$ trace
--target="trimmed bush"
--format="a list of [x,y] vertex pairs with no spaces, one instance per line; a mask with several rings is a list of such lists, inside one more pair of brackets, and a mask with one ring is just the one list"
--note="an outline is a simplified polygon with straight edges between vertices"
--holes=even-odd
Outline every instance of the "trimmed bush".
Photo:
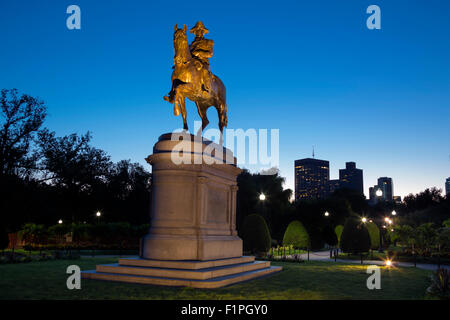
[[270,249],[271,245],[271,237],[266,223],[263,217],[257,214],[249,214],[244,220],[242,230],[242,234],[243,244],[245,249],[255,253],[258,252],[262,252],[266,253]]
[[308,232],[300,221],[292,221],[288,226],[285,232],[283,239],[283,244],[284,246],[288,245],[292,245],[297,248],[306,248],[310,246],[310,238]]
[[369,232],[364,224],[359,217],[351,216],[346,221],[341,235],[340,246],[342,250],[346,253],[351,253],[356,254],[369,251],[371,245]]
[[338,241],[338,245],[340,242],[340,240],[343,229],[344,228],[343,225],[337,225],[335,228],[335,233],[337,237]]
[[374,249],[378,249],[380,244],[380,231],[378,227],[375,223],[371,222],[366,223],[366,225],[367,228],[370,236],[371,244],[371,248]]

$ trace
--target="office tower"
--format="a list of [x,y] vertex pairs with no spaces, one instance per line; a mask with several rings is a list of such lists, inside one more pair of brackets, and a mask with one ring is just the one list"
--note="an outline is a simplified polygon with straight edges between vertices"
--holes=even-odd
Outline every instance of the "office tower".
[[309,199],[319,199],[326,198],[329,194],[329,161],[310,158],[304,158],[306,159],[295,160],[295,200],[298,201]]
[[379,178],[378,179],[378,184],[379,190],[380,188],[383,193],[382,196],[383,200],[388,201],[393,201],[393,185],[392,178],[386,177],[381,177]]
[[346,188],[354,190],[362,194],[364,193],[363,184],[363,170],[356,168],[355,162],[346,162],[346,169],[340,169],[339,172],[340,188]]

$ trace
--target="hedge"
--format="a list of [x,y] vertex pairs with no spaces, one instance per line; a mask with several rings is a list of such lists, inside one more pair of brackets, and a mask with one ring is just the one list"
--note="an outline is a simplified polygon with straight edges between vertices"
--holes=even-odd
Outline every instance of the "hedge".
[[373,222],[369,222],[365,224],[368,230],[371,242],[371,248],[374,249],[378,249],[380,244],[380,231],[377,225]]
[[310,238],[308,233],[306,229],[300,221],[292,221],[288,226],[285,232],[283,239],[283,244],[284,246],[288,245],[292,245],[297,248],[308,248],[310,245]]

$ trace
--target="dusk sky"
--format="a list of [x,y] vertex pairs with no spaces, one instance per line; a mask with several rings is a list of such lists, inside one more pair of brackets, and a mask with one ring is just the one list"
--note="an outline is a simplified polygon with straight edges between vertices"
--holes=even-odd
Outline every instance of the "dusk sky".
[[[280,129],[280,170],[288,188],[294,189],[294,160],[311,156],[313,144],[316,158],[330,161],[331,179],[338,179],[338,168],[345,168],[345,161],[354,161],[364,172],[364,191],[375,184],[379,176],[393,177],[395,195],[405,196],[434,186],[443,189],[446,178],[450,176],[450,1],[248,1],[61,1],[4,1],[0,3],[0,88],[17,88],[20,92],[39,97],[46,102],[49,115],[44,125],[59,135],[92,131],[93,145],[108,152],[114,161],[129,159],[151,169],[145,160],[159,136],[182,126],[182,118],[173,116],[173,106],[161,98],[170,91],[173,60],[173,24],[190,28],[200,19],[211,32],[205,36],[215,41],[214,56],[210,59],[212,71],[221,78],[227,89],[229,128]],[[76,3],[81,9],[81,30],[68,30],[66,7]],[[368,30],[366,7],[376,3],[381,9],[381,30]],[[199,118],[195,106],[190,100],[187,104],[189,127]],[[211,127],[217,127],[217,112],[211,107],[208,112]]]

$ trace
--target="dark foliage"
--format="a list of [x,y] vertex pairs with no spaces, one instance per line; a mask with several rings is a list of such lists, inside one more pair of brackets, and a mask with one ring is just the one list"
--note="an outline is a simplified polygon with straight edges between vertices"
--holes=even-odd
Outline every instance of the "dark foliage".
[[7,248],[9,244],[9,242],[8,233],[7,233],[5,228],[1,225],[0,226],[0,250],[3,250]]
[[27,176],[34,168],[36,160],[36,155],[32,150],[33,142],[45,119],[46,115],[46,108],[43,102],[38,99],[25,94],[19,96],[18,89],[2,89],[0,93],[0,180],[5,176],[15,175],[20,176]]
[[355,216],[350,216],[346,221],[344,227],[341,237],[340,241],[340,245],[342,250],[347,253],[351,253],[356,254],[370,251],[371,242],[369,233],[366,227],[359,217]]
[[[290,210],[290,204],[289,200],[293,191],[289,189],[283,190],[284,179],[277,174],[270,175],[256,174],[252,174],[245,169],[237,178],[238,185],[237,200],[237,215],[236,219],[238,232],[240,231],[246,216],[253,213],[257,213],[264,217],[274,238],[281,242],[285,230],[287,226],[286,217]],[[266,199],[263,201],[259,200],[259,195],[262,193],[266,195]]]
[[263,217],[257,214],[251,214],[246,217],[243,224],[242,231],[242,236],[244,247],[244,249],[256,253],[263,253],[267,252],[270,248],[271,244],[271,239],[268,227]]

